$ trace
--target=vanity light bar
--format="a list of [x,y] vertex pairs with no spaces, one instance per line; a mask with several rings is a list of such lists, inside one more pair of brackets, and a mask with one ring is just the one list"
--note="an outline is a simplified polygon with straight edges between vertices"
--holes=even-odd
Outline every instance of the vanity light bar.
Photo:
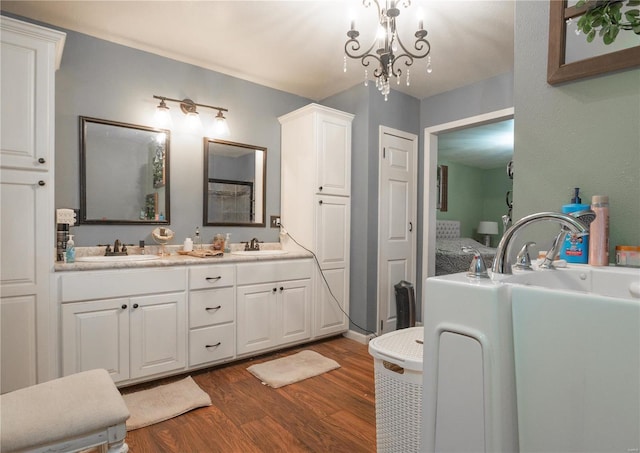
[[161,100],[161,104],[165,101],[169,101],[179,103],[181,108],[184,113],[191,113],[195,112],[196,106],[208,108],[216,110],[220,112],[228,112],[228,109],[221,107],[213,106],[204,104],[196,103],[190,99],[186,98],[182,100],[161,96],[153,95],[153,98]]

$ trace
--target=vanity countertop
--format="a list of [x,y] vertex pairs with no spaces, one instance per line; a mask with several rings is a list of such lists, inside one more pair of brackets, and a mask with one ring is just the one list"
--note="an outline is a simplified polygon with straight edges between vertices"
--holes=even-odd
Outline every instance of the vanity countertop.
[[[304,250],[298,251],[289,250],[286,254],[256,256],[238,255],[231,253],[226,253],[221,256],[203,258],[187,255],[183,255],[176,253],[183,248],[179,246],[166,246],[167,255],[157,259],[137,261],[84,262],[78,261],[71,263],[56,262],[54,267],[55,272],[101,270],[116,269],[151,268],[157,267],[226,264],[234,264],[246,262],[285,260],[310,258],[314,255]],[[104,247],[76,247],[76,257],[91,256],[99,256],[104,253]],[[146,246],[146,254],[160,255],[160,246]],[[267,250],[275,250],[280,249],[279,245],[265,244],[260,249]],[[131,255],[139,254],[139,247],[130,247]],[[243,250],[238,248],[232,248],[232,250]]]

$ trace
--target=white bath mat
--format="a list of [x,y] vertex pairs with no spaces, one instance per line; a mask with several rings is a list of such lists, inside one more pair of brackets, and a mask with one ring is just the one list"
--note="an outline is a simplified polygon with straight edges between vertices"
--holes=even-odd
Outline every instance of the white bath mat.
[[319,375],[338,368],[341,366],[335,361],[325,357],[314,351],[308,350],[304,350],[295,354],[251,366],[246,369],[265,384],[273,388],[277,388]]

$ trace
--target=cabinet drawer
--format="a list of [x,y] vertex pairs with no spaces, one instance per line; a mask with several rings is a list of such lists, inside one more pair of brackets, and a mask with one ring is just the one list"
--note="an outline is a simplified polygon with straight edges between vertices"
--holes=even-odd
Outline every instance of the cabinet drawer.
[[205,266],[191,267],[189,270],[189,285],[190,289],[197,289],[233,286],[235,281],[235,265],[220,265],[218,266]]
[[189,295],[189,324],[190,328],[194,328],[224,323],[233,321],[235,309],[234,299],[235,293],[233,287],[227,287],[217,289],[197,291],[191,291]]
[[223,325],[191,330],[189,334],[190,339],[189,352],[189,366],[194,366],[210,362],[231,358],[235,355],[234,348],[234,324]]
[[153,269],[128,269],[104,271],[85,271],[66,273],[60,277],[60,288],[61,302],[66,302],[123,297],[145,294],[159,294],[157,293],[183,291],[186,286],[186,277],[184,268],[155,268]]
[[313,267],[312,260],[308,259],[298,260],[274,261],[262,263],[248,263],[238,264],[237,269],[238,274],[237,279],[237,285],[252,284],[311,278]]

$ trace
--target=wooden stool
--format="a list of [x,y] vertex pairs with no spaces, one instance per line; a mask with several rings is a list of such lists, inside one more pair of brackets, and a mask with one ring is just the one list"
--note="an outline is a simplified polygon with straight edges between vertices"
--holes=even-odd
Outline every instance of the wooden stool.
[[126,453],[129,449],[125,442],[126,430],[125,422],[129,417],[129,412],[120,393],[106,370],[97,369],[71,375],[5,394],[0,396],[0,449],[1,453],[22,452],[74,452],[94,447],[98,447],[111,453]]

